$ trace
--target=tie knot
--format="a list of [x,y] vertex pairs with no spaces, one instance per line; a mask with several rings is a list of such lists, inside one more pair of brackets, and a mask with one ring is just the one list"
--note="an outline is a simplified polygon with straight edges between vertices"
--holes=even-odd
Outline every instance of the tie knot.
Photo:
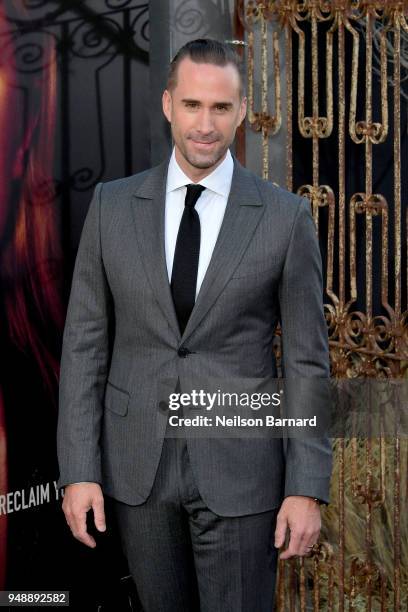
[[185,199],[185,206],[189,208],[194,208],[197,201],[205,187],[199,184],[188,184]]

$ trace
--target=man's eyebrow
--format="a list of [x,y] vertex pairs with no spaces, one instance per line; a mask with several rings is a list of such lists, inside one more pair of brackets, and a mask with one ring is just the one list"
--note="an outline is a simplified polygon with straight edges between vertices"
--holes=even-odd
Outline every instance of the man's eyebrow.
[[225,101],[214,102],[213,106],[222,106],[228,108],[232,107],[234,105],[231,102]]

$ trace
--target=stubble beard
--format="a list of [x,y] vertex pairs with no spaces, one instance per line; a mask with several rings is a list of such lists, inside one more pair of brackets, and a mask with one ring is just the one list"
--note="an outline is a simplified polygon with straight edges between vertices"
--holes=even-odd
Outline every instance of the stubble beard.
[[229,145],[225,143],[219,142],[219,146],[217,147],[215,151],[210,154],[206,155],[205,153],[199,154],[195,154],[190,152],[183,141],[182,147],[179,146],[180,151],[189,164],[194,167],[198,169],[207,169],[212,167],[216,165],[224,156],[227,150]]

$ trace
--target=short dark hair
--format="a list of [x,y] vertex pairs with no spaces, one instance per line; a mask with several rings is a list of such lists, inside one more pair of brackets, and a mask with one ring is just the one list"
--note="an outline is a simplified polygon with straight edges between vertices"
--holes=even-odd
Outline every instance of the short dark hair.
[[235,66],[238,73],[240,81],[240,96],[244,96],[244,90],[241,59],[234,49],[227,43],[223,43],[213,39],[196,39],[187,43],[181,47],[172,60],[169,68],[167,82],[167,89],[171,90],[177,85],[177,74],[178,66],[185,57],[196,63],[206,63],[224,67],[229,64]]

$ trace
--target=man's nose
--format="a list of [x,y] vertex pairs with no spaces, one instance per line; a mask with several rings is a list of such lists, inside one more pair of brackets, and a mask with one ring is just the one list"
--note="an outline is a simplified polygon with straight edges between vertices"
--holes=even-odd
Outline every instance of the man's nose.
[[203,109],[200,114],[198,118],[198,122],[196,126],[197,130],[203,134],[207,134],[213,132],[214,126],[213,119],[210,110]]

